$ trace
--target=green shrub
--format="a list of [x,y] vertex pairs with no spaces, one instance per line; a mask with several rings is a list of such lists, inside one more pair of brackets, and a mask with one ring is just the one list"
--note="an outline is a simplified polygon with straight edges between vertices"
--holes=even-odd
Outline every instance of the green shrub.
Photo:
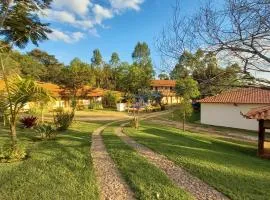
[[25,148],[22,146],[18,146],[12,147],[12,145],[10,144],[6,144],[1,147],[0,148],[0,162],[14,162],[22,160],[26,158],[27,154]]
[[80,104],[76,106],[76,110],[81,111],[86,109],[88,107],[86,105]]
[[36,127],[36,133],[40,135],[39,136],[43,139],[51,139],[56,137],[56,133],[57,133],[54,127],[50,124],[43,124]]
[[98,110],[102,110],[103,108],[103,107],[102,103],[98,102],[92,102],[94,103],[90,103],[88,107],[89,109]]
[[109,91],[105,92],[103,97],[102,100],[103,107],[112,108],[116,108],[116,104],[120,99],[120,95],[117,93],[112,91]]
[[74,117],[74,113],[72,112],[66,112],[62,111],[64,112],[57,112],[55,116],[54,115],[54,120],[55,126],[56,126],[58,131],[63,131],[67,130],[72,123]]

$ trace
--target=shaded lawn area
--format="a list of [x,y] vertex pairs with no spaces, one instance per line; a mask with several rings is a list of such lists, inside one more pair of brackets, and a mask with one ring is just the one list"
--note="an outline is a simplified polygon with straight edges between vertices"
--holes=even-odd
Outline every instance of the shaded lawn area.
[[113,160],[116,164],[119,170],[122,175],[134,192],[137,199],[149,199],[153,200],[157,199],[170,200],[179,200],[192,199],[192,197],[184,191],[178,188],[170,181],[164,173],[152,164],[148,163],[146,159],[139,155],[131,148],[127,145],[117,136],[113,132],[113,128],[111,127],[106,129],[103,133],[103,138],[108,152]]
[[[180,108],[175,108],[171,113],[167,113],[163,115],[159,116],[165,119],[171,120],[174,121],[182,121],[182,119],[183,119],[181,115]],[[186,118],[186,122],[193,123],[199,123],[200,121],[200,112],[198,112],[194,111],[191,116]]]
[[245,199],[270,200],[270,160],[264,160],[256,157],[257,148],[255,144],[237,141],[229,139],[225,139],[187,132],[183,133],[177,129],[159,125],[143,122],[142,125],[138,131],[132,128],[126,128],[125,132],[130,136],[140,143],[145,145],[157,152],[162,153],[177,164],[183,167],[192,174],[203,180],[223,193],[232,199],[240,200]]
[[[32,130],[26,130],[18,129],[18,135],[21,143],[22,143],[26,146],[30,153],[30,158],[24,161],[15,163],[0,163],[0,199],[8,200],[9,199],[98,199],[98,191],[92,165],[92,160],[90,156],[90,134],[93,130],[101,125],[97,123],[75,123],[68,131],[60,133],[55,140],[33,142],[32,138],[34,134]],[[6,129],[0,126],[0,146],[8,140]]]
[[[216,131],[225,132],[230,133],[231,132],[242,135],[254,136],[257,137],[257,132],[255,131],[240,129],[233,128],[227,127],[216,126],[203,124],[200,123],[200,112],[198,112],[194,111],[191,116],[186,119],[186,123],[191,126],[196,127],[208,128],[208,129]],[[175,121],[180,123],[178,124],[182,123],[182,118],[180,114],[180,110],[179,109],[175,109],[172,113],[167,113],[163,115],[162,114],[159,118],[167,120],[170,120]]]

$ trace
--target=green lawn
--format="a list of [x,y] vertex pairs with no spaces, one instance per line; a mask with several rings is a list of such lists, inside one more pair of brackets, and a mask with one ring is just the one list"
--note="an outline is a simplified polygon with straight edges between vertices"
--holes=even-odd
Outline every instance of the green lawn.
[[223,139],[188,132],[184,133],[176,129],[154,124],[144,122],[139,131],[132,128],[126,128],[125,130],[127,134],[139,142],[160,153],[166,156],[177,164],[183,167],[191,173],[219,190],[232,199],[242,200],[243,199],[270,200],[270,161],[261,159],[256,156],[256,145],[254,144],[233,140]]
[[[242,135],[254,136],[257,137],[257,132],[255,131],[239,129],[226,127],[216,126],[209,125],[203,124],[200,123],[200,112],[193,112],[193,114],[189,117],[186,120],[187,124],[191,126],[196,127],[208,128],[215,131],[223,132],[227,132],[227,133],[231,132]],[[182,120],[179,109],[176,109],[171,112],[173,113],[167,113],[163,115],[159,116],[159,118],[167,120],[173,120],[171,121],[181,122]]]
[[[18,135],[21,143],[25,145],[30,152],[30,158],[24,161],[15,163],[0,163],[0,199],[10,200],[11,199],[68,199],[98,199],[99,196],[90,155],[90,133],[101,124],[95,123],[75,123],[70,130],[67,131],[58,135],[56,139],[57,140],[33,142],[33,132],[26,130],[19,130]],[[8,139],[6,129],[0,128],[0,146]]]
[[147,162],[148,161],[139,155],[131,148],[123,142],[121,140],[118,136],[114,135],[112,126],[103,132],[103,136],[105,144],[110,155],[116,164],[119,170],[127,182],[133,190],[135,194],[137,199],[146,199],[150,200],[161,199],[166,200],[192,199],[185,191],[181,190],[174,185],[167,177],[163,172],[153,165]]

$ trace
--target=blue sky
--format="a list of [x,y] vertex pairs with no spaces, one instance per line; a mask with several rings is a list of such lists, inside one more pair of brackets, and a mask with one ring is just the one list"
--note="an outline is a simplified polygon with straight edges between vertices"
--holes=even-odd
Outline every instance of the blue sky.
[[[90,62],[93,49],[99,48],[105,61],[109,60],[113,51],[118,52],[121,60],[131,62],[131,54],[137,41],[144,41],[148,43],[151,49],[153,63],[159,68],[161,64],[159,55],[154,46],[154,39],[159,33],[170,18],[172,14],[172,7],[176,0],[101,0],[97,1],[91,0],[53,0],[52,9],[45,11],[42,16],[43,21],[49,22],[54,32],[49,37],[51,39],[40,44],[39,48],[55,55],[62,62],[68,64],[75,56],[86,62]],[[190,13],[194,10],[199,1],[195,0],[182,0],[183,12]],[[23,51],[28,51],[35,47],[30,45]]]

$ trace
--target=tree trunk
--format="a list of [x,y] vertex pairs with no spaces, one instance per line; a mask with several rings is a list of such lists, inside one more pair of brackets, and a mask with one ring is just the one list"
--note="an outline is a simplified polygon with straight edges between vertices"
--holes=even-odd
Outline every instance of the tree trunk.
[[185,131],[185,119],[186,121],[185,110],[183,113],[183,125],[182,123],[183,127],[183,131]]
[[16,127],[16,123],[15,120],[11,120],[10,125],[10,130],[11,132],[10,133],[12,145],[13,148],[16,147],[17,141]]
[[42,107],[41,114],[41,121],[43,125],[44,123],[44,109]]

